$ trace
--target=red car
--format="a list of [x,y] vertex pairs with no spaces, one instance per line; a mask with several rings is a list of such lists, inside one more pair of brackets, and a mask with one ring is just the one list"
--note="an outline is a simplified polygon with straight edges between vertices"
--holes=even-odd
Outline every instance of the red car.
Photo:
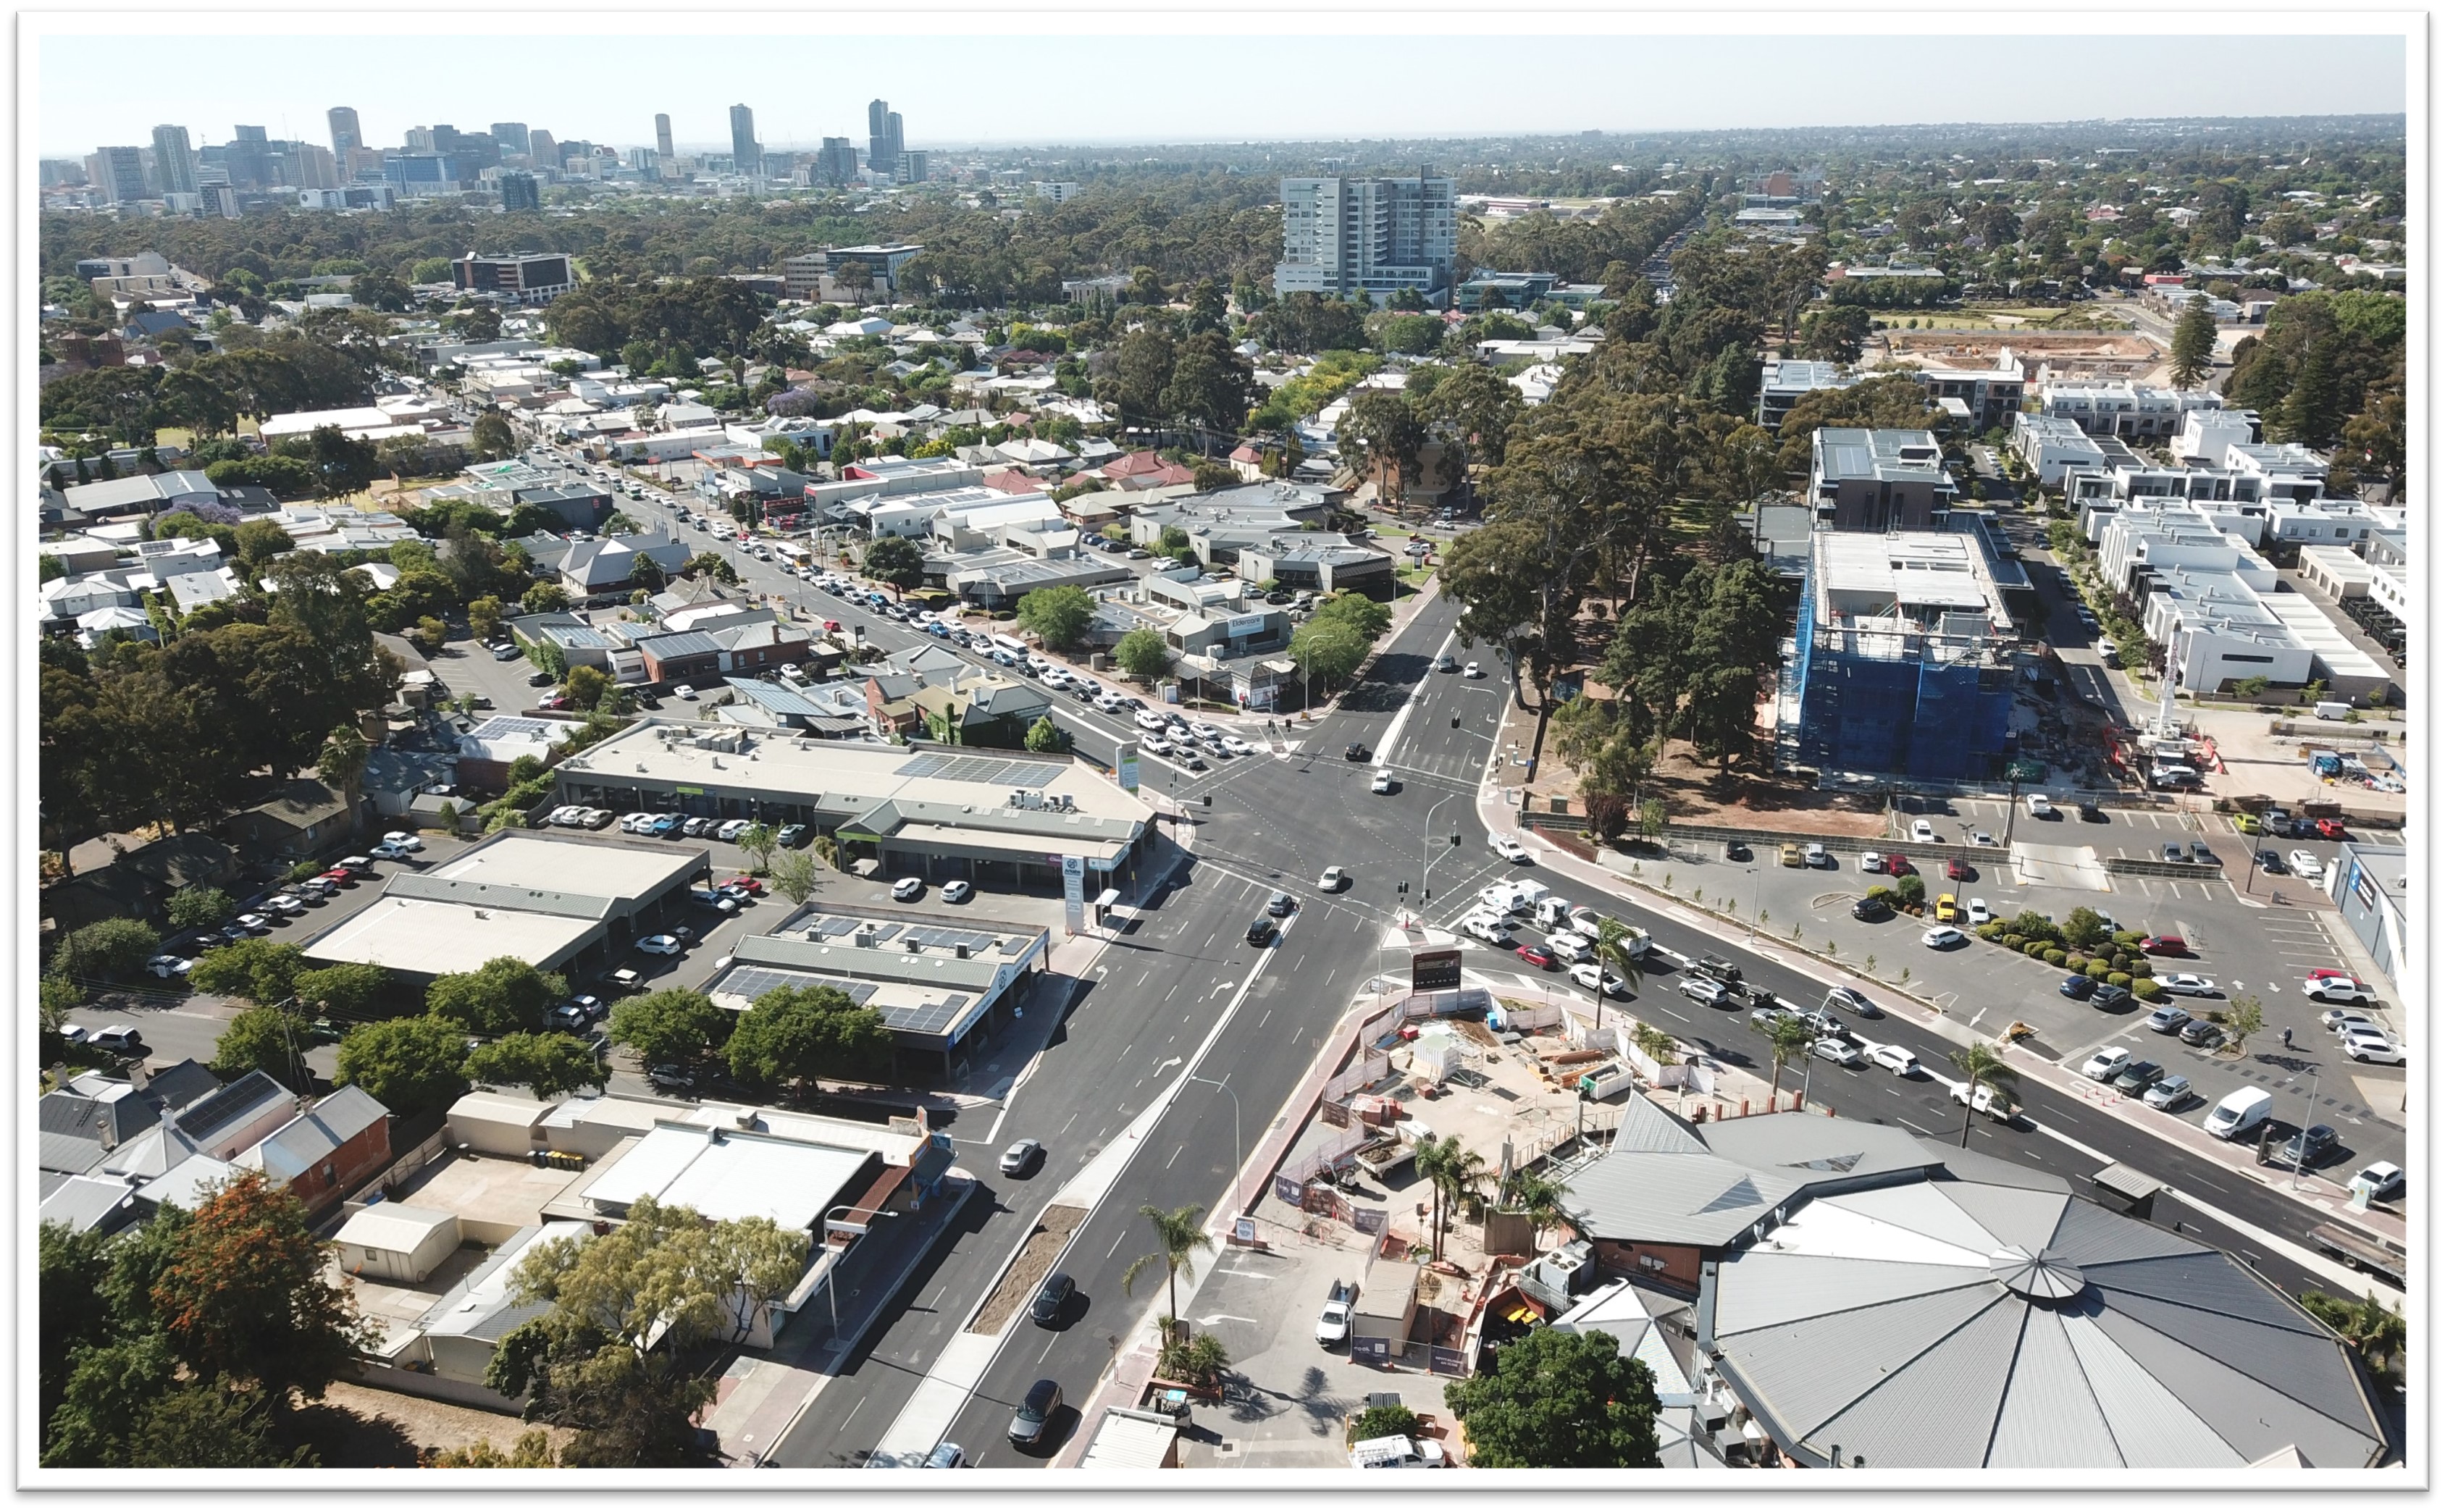
[[1517,947],[1516,954],[1523,961],[1542,970],[1550,971],[1556,969],[1558,962],[1557,958],[1542,945],[1531,943]]
[[752,896],[761,896],[766,890],[763,882],[752,876],[742,875],[729,879],[720,885],[722,890],[745,893]]
[[1965,881],[1972,879],[1972,871],[1967,863],[1955,857],[1946,863],[1946,874],[1949,879],[1955,881]]
[[2185,940],[2180,936],[2163,935],[2147,937],[2141,943],[2140,948],[2147,954],[2174,957],[2187,957],[2192,955]]
[[321,874],[316,880],[337,887],[353,887],[356,880],[355,874],[345,867],[336,867]]
[[1908,875],[1913,871],[1913,867],[1907,856],[1897,853],[1889,855],[1885,858],[1887,874],[1896,877]]
[[2329,818],[2323,818],[2316,821],[2315,828],[2319,837],[2331,840],[2342,840],[2348,838],[2345,827],[2341,820]]

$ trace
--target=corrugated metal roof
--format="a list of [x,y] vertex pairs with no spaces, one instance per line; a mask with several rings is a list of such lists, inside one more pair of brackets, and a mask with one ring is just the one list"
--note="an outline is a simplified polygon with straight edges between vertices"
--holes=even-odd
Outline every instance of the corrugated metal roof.
[[1941,1199],[1931,1187],[1917,1185],[1847,1194],[1825,1200],[1832,1204],[1975,1253],[1987,1254],[2003,1247],[1997,1236],[1950,1201]]
[[[1877,1306],[1822,1316],[1741,1336],[1736,1350],[1719,1336],[1730,1371],[1747,1387],[1743,1395],[1785,1435],[1822,1444],[1816,1428],[1908,1372],[1914,1361],[1936,1343],[2004,1304],[2001,1291],[1965,1288]],[[1864,1440],[1852,1447],[1876,1461]]]
[[1745,1283],[1732,1293],[1719,1287],[1715,1322],[1717,1335],[1723,1337],[1837,1311],[1857,1310],[1967,1286],[1988,1286],[1994,1279],[1988,1266],[1901,1264],[1879,1259],[1832,1258],[1759,1249],[1736,1257]]
[[2052,1196],[1956,1182],[1933,1184],[1932,1189],[1966,1214],[1972,1223],[2006,1244],[2018,1244],[2035,1252],[2048,1247],[2069,1199],[2068,1195]]
[[[1798,1185],[1713,1156],[1615,1151],[1575,1175],[1566,1201],[1595,1237],[1672,1243],[1722,1244],[1729,1241]],[[1762,1197],[1758,1203],[1744,1206],[1708,1210],[1726,1191],[1745,1183]]]
[[[2121,1464],[2122,1452],[2110,1424],[2088,1387],[2078,1357],[2065,1337],[2062,1319],[2048,1309],[2025,1308],[2023,1334],[1985,1463],[1990,1467],[2048,1468]],[[2135,1433],[2147,1431],[2141,1423],[2128,1425]]]
[[2269,1382],[2282,1379],[2294,1363],[2291,1351],[2230,1362],[2187,1346],[2125,1315],[2107,1310],[2098,1316],[2099,1326],[2138,1362],[2162,1380],[2241,1457],[2252,1460],[2286,1445],[2296,1446],[2314,1465],[2335,1468],[2369,1465],[2380,1442],[2369,1430],[2351,1428],[2286,1395]]
[[1937,1164],[1914,1136],[1900,1128],[1790,1113],[1730,1120],[1708,1127],[1707,1148],[1726,1159],[1759,1167],[1793,1167],[1788,1173],[1803,1181],[1809,1169],[1856,1176],[1890,1171],[1925,1168]]
[[[1972,1465],[1983,1463],[2011,1366],[2025,1303],[2004,1304],[1999,1288],[1997,1303],[1948,1335],[1853,1407],[1820,1426],[1809,1437],[1813,1446],[1845,1445],[1847,1453],[1864,1457],[1871,1467],[1900,1468]],[[1932,1301],[1902,1305],[1928,1308]]]
[[2063,1210],[2049,1247],[2068,1262],[2087,1269],[2118,1261],[2160,1256],[2212,1253],[2197,1241],[2118,1216],[2088,1204],[2075,1202]]
[[2324,1330],[2313,1320],[2290,1308],[2253,1278],[2230,1265],[2219,1253],[2199,1253],[2084,1266],[2086,1279],[2099,1288],[2125,1296],[2132,1302],[2156,1298],[2203,1316],[2228,1316],[2262,1326],[2315,1337],[2324,1337]]
[[2157,1378],[2099,1328],[2093,1313],[2062,1317],[2063,1335],[2081,1365],[2081,1384],[2094,1394],[2100,1410],[2111,1425],[2123,1425],[2117,1441],[2123,1463],[2135,1468],[2216,1467],[2235,1462],[2231,1447],[2190,1409],[2165,1382]]

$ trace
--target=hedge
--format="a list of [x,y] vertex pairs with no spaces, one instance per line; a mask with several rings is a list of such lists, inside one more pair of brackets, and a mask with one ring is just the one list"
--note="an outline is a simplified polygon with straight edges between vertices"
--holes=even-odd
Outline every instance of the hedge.
[[2065,952],[2060,949],[2051,949],[2046,952],[2044,958],[2047,963],[2053,966],[2062,967],[2067,963],[2067,957]]
[[2110,974],[2110,964],[2106,960],[2100,958],[2093,958],[2088,963],[2085,969],[2087,975],[2097,979],[2103,979]]
[[2107,985],[2127,988],[2131,986],[2132,979],[2128,974],[2120,972],[2111,972],[2106,979]]
[[2165,990],[2161,984],[2151,979],[2141,979],[2134,983],[2132,989],[2136,997],[2140,1000],[2153,1002],[2160,999],[2166,996]]
[[2046,941],[2033,940],[2026,943],[2022,948],[2024,954],[2033,959],[2043,959],[2051,947]]

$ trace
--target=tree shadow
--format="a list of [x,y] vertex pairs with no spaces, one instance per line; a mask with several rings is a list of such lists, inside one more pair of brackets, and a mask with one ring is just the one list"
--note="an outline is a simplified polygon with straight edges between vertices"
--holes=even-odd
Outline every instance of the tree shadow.
[[[330,1403],[312,1403],[283,1416],[274,1432],[284,1449],[310,1448],[324,1468],[416,1468],[420,1448],[399,1423],[386,1416],[364,1414]],[[508,1443],[495,1446],[506,1450]]]

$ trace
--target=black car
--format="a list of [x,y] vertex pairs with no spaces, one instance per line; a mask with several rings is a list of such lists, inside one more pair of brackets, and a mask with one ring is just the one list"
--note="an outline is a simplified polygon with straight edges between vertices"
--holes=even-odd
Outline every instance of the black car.
[[2286,868],[2280,853],[2272,849],[2258,850],[2256,859],[2259,868],[2265,873],[2270,875],[2285,875]]
[[2223,1032],[2220,1027],[2204,1018],[2193,1020],[2178,1032],[2178,1037],[2184,1044],[2198,1048],[2207,1048],[2220,1043],[2223,1037]]
[[551,686],[554,680],[549,671],[539,670],[529,675],[527,684],[533,687]]
[[1370,756],[1369,749],[1363,743],[1353,741],[1346,746],[1344,756],[1346,760],[1353,762],[1366,761]]
[[2062,996],[2078,1000],[2089,999],[2098,989],[2100,984],[2094,979],[2083,974],[2073,974],[2065,978],[2059,985],[2058,991]]
[[1053,1418],[1062,1406],[1062,1392],[1057,1383],[1048,1378],[1036,1381],[1015,1412],[1007,1430],[1007,1435],[1012,1445],[1031,1448],[1043,1441]]
[[1728,985],[1740,982],[1743,975],[1740,968],[1719,955],[1709,953],[1700,957],[1691,963],[1691,969]]
[[2312,1167],[2322,1164],[2333,1154],[2338,1145],[2337,1132],[2326,1125],[2314,1125],[2298,1132],[2279,1148],[2274,1157],[2275,1164],[2286,1167]]
[[1751,857],[1751,851],[1747,846],[1737,840],[1731,840],[1725,843],[1725,857],[1727,861],[1738,862],[1748,861]]
[[2131,1063],[2118,1074],[2113,1078],[2110,1084],[2113,1090],[2126,1096],[2139,1096],[2166,1075],[2164,1068],[2152,1061],[2138,1060]]
[[1863,898],[1854,902],[1851,911],[1853,919],[1862,922],[1879,922],[1892,917],[1893,909],[1883,899]]
[[1246,932],[1246,940],[1249,944],[1261,947],[1270,943],[1278,931],[1272,918],[1260,917],[1249,924]]
[[2119,1011],[2130,1006],[2136,999],[2129,989],[2109,984],[2099,984],[2090,999],[2093,1006],[2109,1011]]
[[1048,1276],[1031,1304],[1030,1317],[1036,1324],[1049,1327],[1057,1324],[1075,1292],[1075,1282],[1069,1274],[1056,1271]]

